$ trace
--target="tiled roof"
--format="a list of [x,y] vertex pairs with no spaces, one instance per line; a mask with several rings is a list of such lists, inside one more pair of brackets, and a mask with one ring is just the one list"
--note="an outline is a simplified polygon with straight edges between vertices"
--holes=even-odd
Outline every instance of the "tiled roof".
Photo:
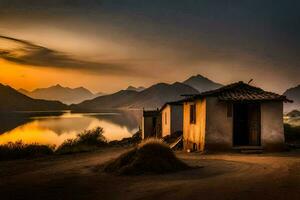
[[271,92],[264,91],[263,89],[246,84],[242,82],[238,82],[220,88],[218,89],[202,93],[186,99],[186,101],[209,96],[214,96],[218,97],[219,100],[230,101],[280,101],[291,102],[293,101],[287,99],[285,96],[281,95]]

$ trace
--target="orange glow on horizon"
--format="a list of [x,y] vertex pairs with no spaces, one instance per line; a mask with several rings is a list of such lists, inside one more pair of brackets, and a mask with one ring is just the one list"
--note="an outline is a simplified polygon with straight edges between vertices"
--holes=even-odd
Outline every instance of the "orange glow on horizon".
[[86,87],[93,92],[99,92],[99,79],[106,80],[110,76],[102,78],[103,77],[95,75],[81,72],[80,70],[61,69],[43,66],[33,66],[23,65],[17,64],[0,59],[0,83],[11,86],[16,89],[22,88],[30,91],[39,88],[48,87],[53,85],[60,84],[67,87],[79,87],[81,86]]
[[5,61],[0,59],[0,83],[2,83],[10,86],[17,89],[22,88],[29,90],[35,89],[38,85],[46,85],[50,84],[51,77],[52,77],[56,74],[53,69],[42,67],[42,68],[27,66],[20,65]]

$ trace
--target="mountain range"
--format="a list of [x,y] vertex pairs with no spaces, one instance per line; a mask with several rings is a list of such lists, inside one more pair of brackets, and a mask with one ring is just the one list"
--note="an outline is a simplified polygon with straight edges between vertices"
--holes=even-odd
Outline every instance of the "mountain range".
[[18,90],[19,92],[28,96],[35,99],[56,100],[66,104],[76,104],[88,99],[92,99],[105,94],[101,93],[94,94],[87,89],[83,87],[74,88],[64,87],[58,84],[57,85],[46,88],[39,88],[32,91],[28,91],[23,89],[22,88]]
[[297,86],[289,89],[282,95],[284,95],[289,99],[293,100],[294,101],[293,103],[289,103],[285,104],[284,110],[285,112],[289,112],[293,110],[300,110],[300,85]]
[[68,109],[81,110],[91,110],[118,109],[155,109],[161,107],[165,102],[174,101],[184,98],[182,95],[187,94],[195,94],[220,87],[221,85],[210,80],[200,75],[196,75],[191,77],[182,83],[176,82],[172,84],[160,83],[153,85],[148,88],[129,86],[128,88],[109,95],[94,94],[85,88],[81,87],[75,88],[74,89],[57,85],[46,88],[39,88],[32,91],[27,91],[23,89],[17,90],[21,93],[34,99],[56,100],[66,104],[72,104]]
[[131,86],[126,89],[110,95],[101,96],[91,100],[87,100],[81,103],[76,105],[72,105],[71,108],[75,110],[91,110],[116,109],[153,109],[160,108],[164,103],[172,101],[176,101],[185,98],[181,95],[190,94],[196,94],[209,90],[215,89],[222,86],[222,85],[214,82],[200,75],[196,75],[191,77],[182,83],[176,82],[172,84],[162,83],[155,84],[148,88],[141,88],[143,87],[136,88]]
[[54,101],[35,99],[31,98],[27,96],[8,86],[2,85],[4,84],[0,84],[0,111],[36,111],[57,110],[64,110],[68,109],[68,106],[58,101]]
[[[128,88],[109,95],[94,94],[88,90],[82,87],[72,89],[58,85],[46,88],[37,89],[31,92],[21,89],[18,91],[8,86],[0,85],[0,104],[0,110],[22,110],[55,110],[70,109],[78,111],[90,111],[116,109],[154,109],[159,108],[166,102],[181,100],[185,94],[195,94],[209,90],[215,89],[223,85],[214,82],[200,75],[195,75],[182,82],[176,82],[172,84],[160,83],[150,86],[149,88],[128,86]],[[295,101],[291,104],[285,104],[285,111],[286,113],[296,109],[300,110],[300,86],[287,90],[284,94],[290,99]],[[67,106],[61,102],[72,105]]]
[[201,92],[217,88],[223,85],[214,82],[200,75],[196,75],[191,77],[182,83],[178,82],[171,84],[164,83],[160,83],[153,85],[148,88],[141,87],[137,88],[131,86],[126,89],[110,95],[101,96],[91,100],[87,100],[79,104],[75,105],[71,105],[71,109],[76,110],[92,110],[115,109],[153,109],[160,108],[164,103],[172,101],[176,101],[185,98],[181,95],[190,94],[197,94]]
[[195,94],[200,93],[196,89],[192,88],[192,87],[182,83],[177,82],[172,84],[160,83],[154,85],[140,92],[132,90],[122,90],[116,93],[109,95],[101,96],[91,100],[87,100],[81,103],[76,105],[72,105],[71,108],[75,110],[92,110],[115,109],[143,109],[141,108],[150,109],[155,109],[161,107],[165,103],[171,101],[175,101],[184,98],[184,97],[180,95],[189,94]]

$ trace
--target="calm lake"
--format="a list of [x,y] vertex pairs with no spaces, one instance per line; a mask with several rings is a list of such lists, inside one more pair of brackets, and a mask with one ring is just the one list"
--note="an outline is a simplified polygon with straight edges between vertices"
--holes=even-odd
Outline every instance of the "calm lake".
[[138,131],[141,119],[141,111],[115,112],[84,113],[73,113],[66,111],[63,112],[24,112],[4,114],[0,114],[0,144],[22,140],[25,143],[35,143],[55,145],[60,145],[64,140],[76,137],[78,133],[98,127],[102,127],[104,130],[104,135],[108,141],[119,140],[126,137],[130,137]]

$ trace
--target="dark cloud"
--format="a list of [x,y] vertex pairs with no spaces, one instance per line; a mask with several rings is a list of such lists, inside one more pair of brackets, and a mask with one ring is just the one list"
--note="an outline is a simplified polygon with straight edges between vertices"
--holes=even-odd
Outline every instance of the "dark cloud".
[[6,9],[12,9],[19,10],[33,8],[48,8],[50,9],[54,8],[55,9],[63,7],[64,9],[71,8],[69,9],[81,8],[79,9],[88,8],[94,8],[102,5],[102,0],[42,0],[44,1],[38,0],[1,0],[0,3],[1,6]]
[[105,73],[114,74],[138,74],[138,70],[132,70],[130,66],[126,63],[112,62],[92,62],[80,60],[58,51],[23,40],[6,36],[0,35],[0,40],[6,40],[14,42],[22,47],[17,46],[14,48],[4,49],[0,49],[0,58],[16,63],[24,65],[29,65],[33,66],[46,67],[44,66],[52,67],[70,69],[84,70],[96,73],[100,73],[107,74]]

